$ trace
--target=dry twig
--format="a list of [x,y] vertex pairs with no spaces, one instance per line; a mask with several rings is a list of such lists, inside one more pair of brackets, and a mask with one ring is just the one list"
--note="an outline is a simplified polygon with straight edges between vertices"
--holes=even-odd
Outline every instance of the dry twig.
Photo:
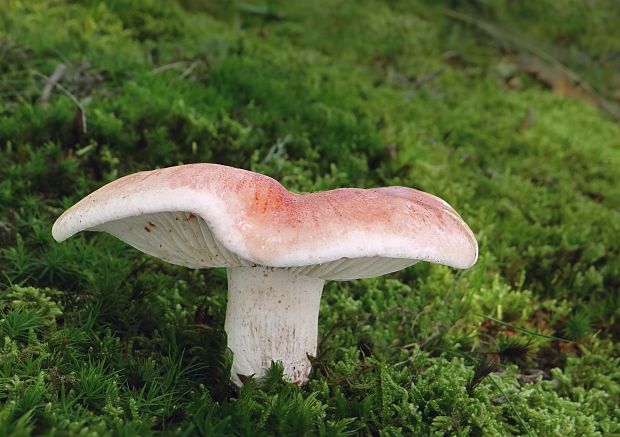
[[[80,102],[76,96],[72,94],[69,90],[56,81],[52,87],[58,88],[60,90],[68,97],[71,99],[78,109],[76,113],[79,118],[80,124],[81,129],[83,133],[87,132],[86,112],[83,104]],[[51,75],[49,78],[43,74],[37,71],[33,71],[35,75],[46,79],[49,83],[53,81]],[[52,76],[56,75],[57,68]]]
[[42,104],[47,104],[51,96],[53,90],[58,84],[63,75],[66,70],[66,65],[61,63],[57,65],[53,73],[47,80],[42,92],[40,100]]
[[[457,11],[446,9],[445,14],[451,18],[473,26],[497,40],[510,44],[528,53],[538,59],[538,66],[536,75],[539,77],[552,71],[557,78],[557,85],[551,84],[552,87],[561,87],[564,91],[567,83],[574,88],[579,90],[582,99],[591,103],[606,113],[616,121],[620,123],[620,107],[603,97],[598,91],[576,72],[563,64],[553,56],[534,44],[518,37],[509,32],[499,28],[491,24]],[[529,73],[533,72],[526,69],[535,67],[531,60],[526,62],[522,60],[526,65],[520,65]],[[540,63],[549,65],[544,70],[540,67]],[[565,95],[567,93],[559,93]]]

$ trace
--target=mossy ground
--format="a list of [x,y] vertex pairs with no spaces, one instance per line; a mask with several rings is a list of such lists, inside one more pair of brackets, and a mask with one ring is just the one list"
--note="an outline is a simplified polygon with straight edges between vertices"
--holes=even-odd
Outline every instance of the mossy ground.
[[[620,10],[615,0],[516,2],[502,0],[458,2],[404,1],[324,1],[248,3],[129,1],[1,1],[0,9],[0,435],[134,435],[165,434],[196,435],[571,435],[620,435],[620,126],[604,111],[581,98],[565,98],[541,75],[518,68],[517,56],[540,58],[540,49],[579,75],[607,98],[620,88]],[[294,191],[312,191],[344,186],[406,185],[439,194],[455,206],[479,237],[481,258],[473,269],[461,272],[427,263],[381,278],[326,285],[320,311],[320,351],[310,383],[302,389],[280,381],[276,365],[265,382],[248,381],[238,394],[226,382],[231,359],[223,332],[227,284],[223,269],[194,271],[153,260],[107,235],[81,235],[60,245],[50,238],[51,223],[65,208],[106,182],[134,171],[191,162],[217,162],[269,174]],[[40,101],[47,81],[61,63],[67,68],[46,102]],[[446,10],[454,6],[479,22],[467,22]]]

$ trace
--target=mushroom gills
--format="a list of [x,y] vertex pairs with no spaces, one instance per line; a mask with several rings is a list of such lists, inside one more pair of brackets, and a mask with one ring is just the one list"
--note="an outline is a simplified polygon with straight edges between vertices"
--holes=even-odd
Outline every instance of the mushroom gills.
[[218,241],[202,218],[187,212],[174,211],[140,215],[105,223],[89,230],[95,231],[106,232],[116,237],[137,249],[148,254],[174,264],[192,268],[247,266],[253,265],[227,249]]
[[416,260],[401,258],[378,257],[343,258],[338,260],[318,264],[292,268],[289,269],[297,274],[329,280],[343,281],[355,279],[375,277],[400,270],[415,264],[419,261]]
[[[204,220],[200,217],[188,212],[174,211],[139,215],[102,224],[90,229],[94,231],[107,232],[139,250],[174,264],[192,268],[229,267],[255,266],[256,264],[240,257],[226,248],[220,243]],[[377,257],[343,258],[323,263],[283,268],[299,275],[328,280],[340,281],[378,276],[400,270],[417,263],[417,260],[376,256]]]

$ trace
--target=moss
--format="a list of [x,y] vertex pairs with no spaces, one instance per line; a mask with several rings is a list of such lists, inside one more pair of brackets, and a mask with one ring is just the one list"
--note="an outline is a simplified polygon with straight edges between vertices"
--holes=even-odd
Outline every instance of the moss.
[[[613,1],[599,1],[596,8],[571,1],[524,4],[499,0],[459,4],[457,10],[512,36],[508,41],[445,13],[455,2],[279,2],[253,3],[128,1],[82,2],[51,0],[43,2],[9,2],[0,14],[0,435],[149,435],[154,434],[253,435],[612,435],[620,433],[619,317],[620,255],[616,237],[620,231],[620,127],[587,101],[563,98],[512,62],[531,43],[583,77],[610,100],[617,86],[618,8]],[[385,277],[327,285],[321,305],[320,347],[310,384],[302,389],[280,381],[281,369],[275,364],[264,382],[249,380],[238,393],[226,383],[231,361],[223,330],[226,302],[224,270],[193,271],[158,262],[105,235],[81,235],[60,245],[51,240],[50,226],[61,211],[92,190],[120,176],[142,169],[206,160],[271,174],[295,192],[350,186],[405,185],[436,193],[453,204],[475,231],[480,242],[480,261],[466,273],[426,263]],[[41,102],[42,89],[60,63],[67,68],[47,102]]]

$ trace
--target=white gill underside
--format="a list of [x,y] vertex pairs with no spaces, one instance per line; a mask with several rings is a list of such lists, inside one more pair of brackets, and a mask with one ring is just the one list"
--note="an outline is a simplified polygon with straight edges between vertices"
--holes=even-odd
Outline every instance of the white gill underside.
[[[204,220],[194,214],[183,212],[163,212],[152,214],[147,214],[105,223],[90,230],[107,232],[141,251],[171,263],[192,268],[227,267],[235,267],[256,266],[253,262],[244,259],[227,249],[217,240]],[[325,263],[285,268],[294,274],[331,280],[346,280],[378,276],[400,270],[416,263],[416,260],[398,258],[376,257],[364,257],[360,258],[344,258]]]

